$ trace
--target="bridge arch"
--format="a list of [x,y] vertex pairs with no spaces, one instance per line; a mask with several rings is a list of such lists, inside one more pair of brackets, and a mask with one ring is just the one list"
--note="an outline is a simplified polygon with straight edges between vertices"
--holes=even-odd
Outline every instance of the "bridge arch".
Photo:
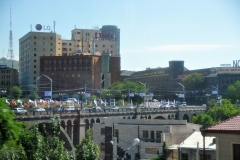
[[98,117],[96,120],[96,123],[100,123],[100,119]]
[[131,119],[129,116],[128,119]]
[[79,123],[77,119],[75,119],[73,123],[73,142],[74,146],[78,145],[79,143]]
[[71,120],[68,120],[67,123],[67,133],[69,136],[71,140],[72,138],[72,124]]
[[150,116],[149,114],[148,119],[151,119],[151,115]]
[[85,130],[86,132],[89,128],[89,120],[87,119],[85,119]]
[[123,119],[126,119],[126,117],[123,117]]
[[184,114],[183,118],[181,119],[186,120],[188,121],[186,122],[189,122],[189,118],[188,114]]
[[65,127],[65,121],[62,120],[61,123],[61,127],[65,130],[66,125]]
[[164,119],[165,121],[166,118],[162,116],[157,116],[153,119]]
[[93,126],[93,123],[95,123],[95,120],[92,118],[90,122],[90,128],[94,127]]

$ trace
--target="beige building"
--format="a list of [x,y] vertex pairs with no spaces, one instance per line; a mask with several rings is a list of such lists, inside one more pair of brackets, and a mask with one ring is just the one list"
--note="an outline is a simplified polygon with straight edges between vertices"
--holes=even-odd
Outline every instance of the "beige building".
[[20,88],[25,91],[29,91],[29,84],[37,84],[37,79],[40,75],[40,56],[64,56],[80,54],[87,55],[97,55],[101,56],[102,53],[108,53],[112,57],[120,57],[120,29],[113,25],[106,25],[99,29],[75,29],[71,31],[72,36],[70,40],[62,39],[61,35],[51,32],[30,32],[25,35],[19,39],[19,80]]
[[189,123],[185,120],[155,120],[133,119],[105,118],[102,118],[104,119],[99,123],[93,124],[93,138],[94,142],[98,144],[101,151],[101,158],[112,159],[113,153],[113,147],[110,141],[112,141],[112,137],[117,137],[117,153],[118,157],[122,158],[125,152],[130,145],[132,141],[136,138],[140,139],[140,143],[128,151],[127,158],[133,160],[137,157],[143,159],[157,157],[158,155],[162,155],[162,148],[164,140],[168,146],[175,144],[179,144],[190,135],[195,131],[199,131],[200,126],[198,125]]
[[[240,115],[236,115],[238,116],[233,117],[218,124],[210,127],[206,129],[201,131],[202,134],[204,138],[203,139],[203,140],[207,138],[208,137],[216,137],[216,160],[239,160],[240,158]],[[203,154],[207,155],[205,150],[205,153]],[[205,158],[205,160],[209,160],[207,159]]]

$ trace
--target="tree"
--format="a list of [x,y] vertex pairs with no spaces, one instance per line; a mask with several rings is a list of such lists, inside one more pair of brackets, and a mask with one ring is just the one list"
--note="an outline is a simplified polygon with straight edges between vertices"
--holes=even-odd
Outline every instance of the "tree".
[[214,99],[210,99],[207,103],[208,108],[212,108],[218,105],[216,100]]
[[0,134],[0,149],[6,148],[9,142],[13,140],[14,141],[16,141],[21,133],[22,127],[21,123],[15,121],[14,118],[15,117],[13,112],[11,110],[5,103],[6,99],[0,98]]
[[239,80],[237,81],[232,85],[228,86],[227,92],[227,96],[229,100],[230,98],[232,103],[237,103],[237,99],[239,102],[240,98],[240,82]]
[[162,152],[163,154],[154,158],[150,159],[153,160],[166,160],[167,158],[167,146],[165,141],[164,141],[162,149]]
[[15,87],[12,87],[11,92],[12,96],[16,99],[19,99],[20,98],[22,94],[22,90],[17,86],[13,86]]
[[37,95],[38,87],[35,85],[29,85],[30,89],[30,92],[29,99],[35,100],[33,99],[38,99],[38,93]]
[[100,151],[98,145],[94,143],[91,139],[85,138],[84,138],[81,143],[81,144],[76,147],[76,159],[79,160],[97,160],[99,156]]
[[54,160],[68,160],[72,159],[73,155],[73,154],[65,150],[64,146],[64,142],[59,139],[60,133],[60,121],[61,120],[52,118],[52,121],[50,125],[43,125],[35,124],[34,126],[30,126],[30,128],[26,127],[24,129],[17,142],[18,146],[17,148],[12,148],[14,150],[18,149],[17,150],[17,152],[12,151],[12,154],[7,153],[9,152],[4,152],[4,153],[0,158],[3,159],[27,160],[29,159],[34,160],[45,160],[49,159]]
[[199,73],[192,73],[188,75],[182,79],[182,81],[183,85],[187,88],[185,89],[194,90],[195,90],[203,88],[205,84],[205,76],[204,78],[203,74]]
[[85,136],[81,142],[81,144],[76,147],[76,159],[79,160],[97,160],[99,156],[100,151],[98,145],[93,142],[92,139],[93,133],[92,129],[91,129],[87,130],[86,138]]
[[218,105],[213,107],[208,110],[206,114],[200,114],[196,116],[193,116],[192,121],[194,123],[202,125],[202,127],[203,129],[213,125],[230,118],[240,113],[240,111],[235,105],[231,104],[230,100],[224,99],[222,101],[222,105],[218,106]]
[[[103,90],[102,95],[102,97],[106,98],[110,98],[112,97],[116,99],[116,101],[124,99],[124,100],[128,100],[129,97],[128,92],[132,93],[136,93],[145,92],[145,90],[146,88],[142,85],[138,83],[129,81],[124,81],[126,82],[116,82],[113,84],[107,89]],[[143,98],[138,95],[136,95],[133,97],[130,98],[136,103],[137,102],[141,103],[143,100]],[[147,93],[147,90],[146,91]]]

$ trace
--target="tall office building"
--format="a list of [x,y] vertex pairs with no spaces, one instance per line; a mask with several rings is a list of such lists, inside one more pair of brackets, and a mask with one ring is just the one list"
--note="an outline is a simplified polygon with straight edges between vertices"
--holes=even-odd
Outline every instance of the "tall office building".
[[[101,56],[103,52],[108,54],[112,57],[120,57],[120,29],[113,25],[107,25],[98,30],[98,28],[92,29],[73,29],[71,33],[71,40],[61,38],[61,35],[51,32],[30,32],[25,35],[19,39],[19,80],[20,88],[24,90],[29,90],[29,85],[37,83],[37,79],[40,75],[40,56],[68,56],[80,54],[85,55],[96,55]],[[107,75],[107,71],[102,71],[105,72],[106,77]]]

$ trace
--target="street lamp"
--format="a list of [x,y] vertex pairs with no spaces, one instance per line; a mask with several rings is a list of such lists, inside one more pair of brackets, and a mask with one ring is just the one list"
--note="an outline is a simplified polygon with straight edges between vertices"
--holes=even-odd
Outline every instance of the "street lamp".
[[185,86],[180,83],[178,83],[179,85],[183,87],[183,102],[185,102]]
[[128,151],[133,147],[139,143],[141,141],[137,138],[135,138],[132,142],[132,143],[128,149],[126,150],[124,155],[122,159],[123,160],[125,159],[123,158],[125,158]]
[[81,95],[81,108],[82,110],[83,97],[84,94],[85,96],[85,92],[78,92],[79,95]]
[[38,85],[37,81],[43,76],[40,76],[36,78],[36,86],[38,90]]
[[5,96],[6,90],[2,90],[1,93],[2,91],[2,98],[4,94]]
[[51,82],[51,101],[52,99],[52,79],[48,77],[48,76],[43,74],[44,77],[48,78]]

